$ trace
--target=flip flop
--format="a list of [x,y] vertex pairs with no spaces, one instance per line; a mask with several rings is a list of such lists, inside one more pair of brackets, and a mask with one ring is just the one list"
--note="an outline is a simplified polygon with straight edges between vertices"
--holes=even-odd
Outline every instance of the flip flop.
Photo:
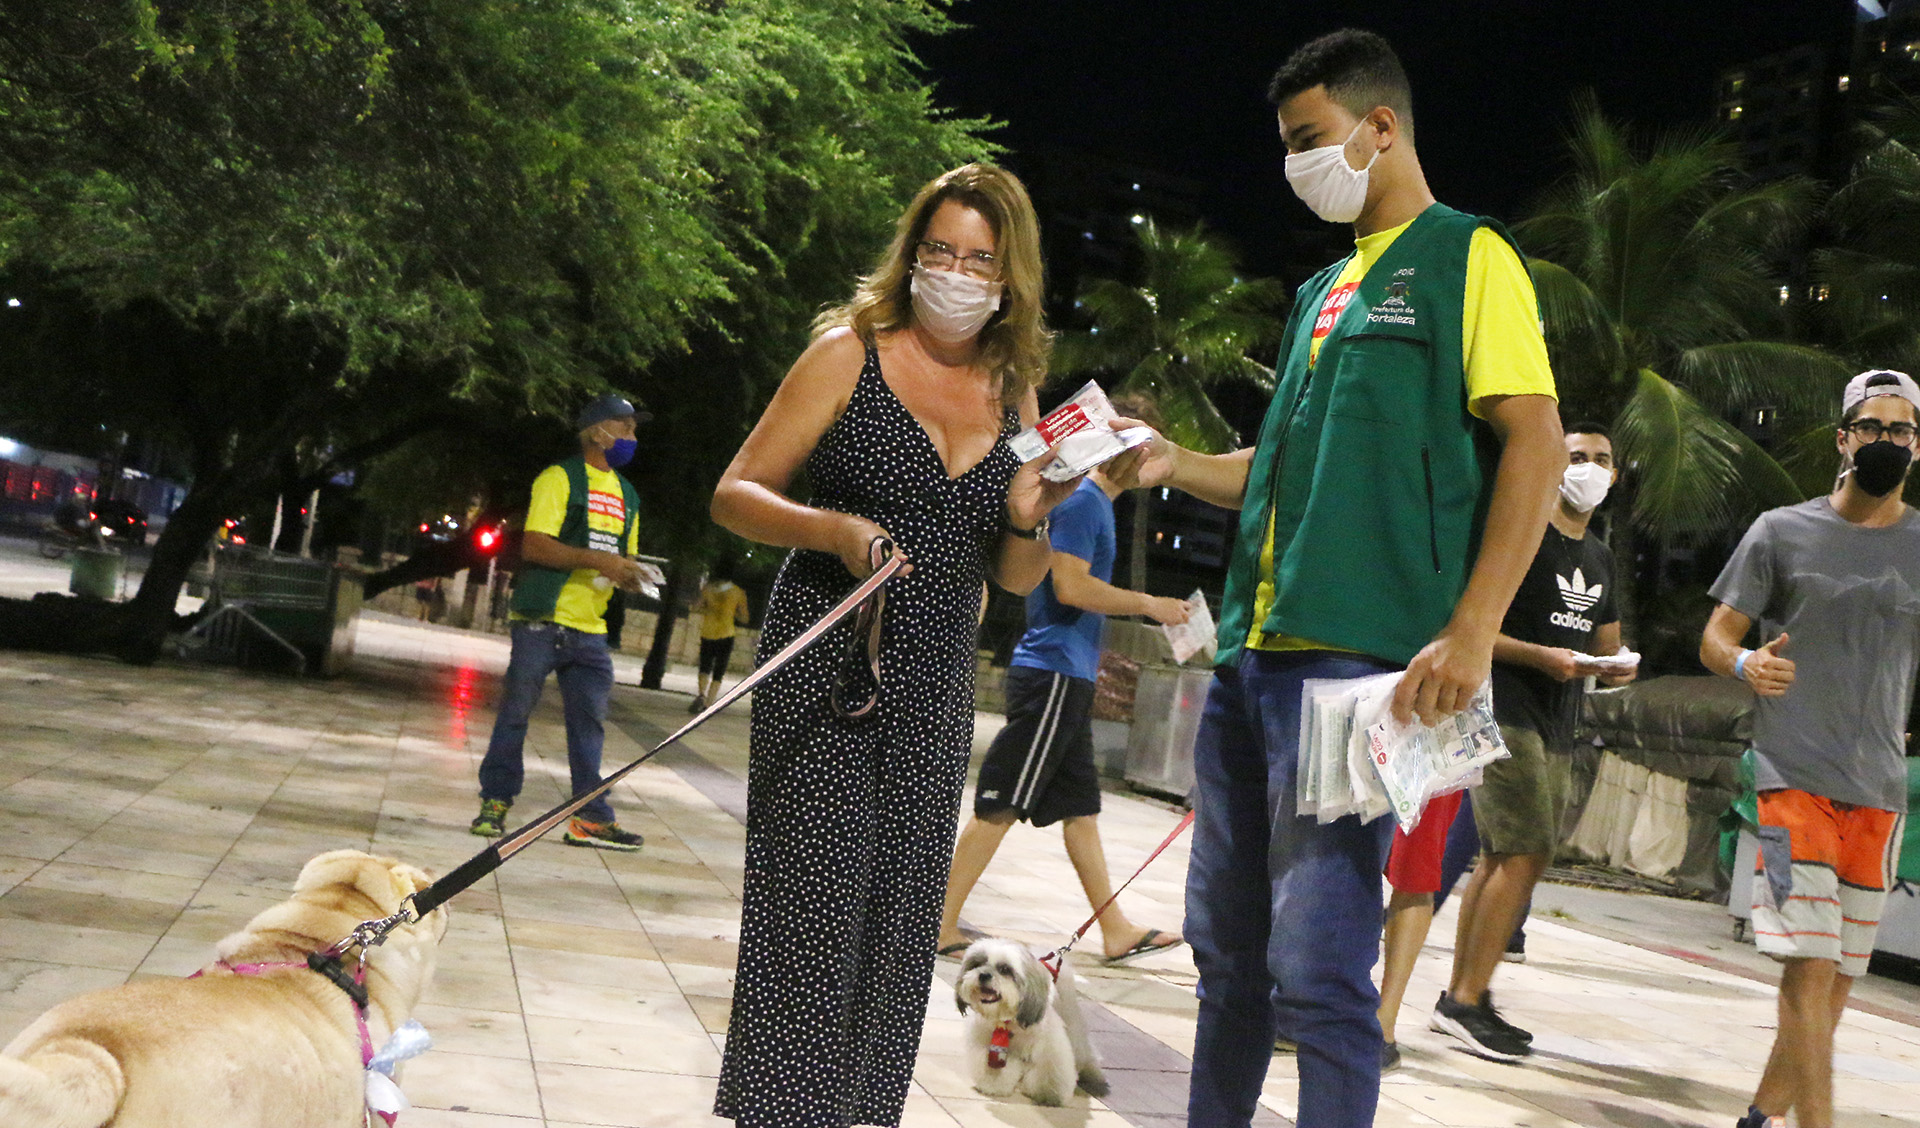
[[938,959],[958,962],[964,953],[971,945],[971,941],[963,941],[938,948],[936,954]]
[[1175,948],[1185,942],[1180,938],[1165,938],[1166,934],[1156,929],[1148,929],[1141,939],[1121,954],[1105,958],[1104,963],[1108,966],[1120,966],[1145,956]]

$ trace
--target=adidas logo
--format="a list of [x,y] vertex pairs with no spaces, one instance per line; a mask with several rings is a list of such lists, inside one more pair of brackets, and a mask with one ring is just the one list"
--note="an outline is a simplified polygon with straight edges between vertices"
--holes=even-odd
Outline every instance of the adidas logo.
[[1565,603],[1570,610],[1577,613],[1589,611],[1603,594],[1603,585],[1597,584],[1587,588],[1582,571],[1577,567],[1570,579],[1557,575],[1555,577]]

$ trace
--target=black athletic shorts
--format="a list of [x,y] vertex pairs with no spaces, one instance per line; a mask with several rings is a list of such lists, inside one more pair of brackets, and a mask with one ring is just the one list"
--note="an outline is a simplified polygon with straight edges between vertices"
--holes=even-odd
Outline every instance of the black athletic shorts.
[[718,639],[701,639],[698,669],[700,674],[715,679],[721,678],[726,674],[734,644],[734,637]]
[[1094,760],[1090,715],[1095,691],[1094,682],[1045,670],[1016,666],[1008,668],[1005,685],[1008,722],[993,741],[978,774],[974,811],[981,818],[1008,810],[1035,826],[1046,826],[1067,818],[1099,814],[1102,799]]

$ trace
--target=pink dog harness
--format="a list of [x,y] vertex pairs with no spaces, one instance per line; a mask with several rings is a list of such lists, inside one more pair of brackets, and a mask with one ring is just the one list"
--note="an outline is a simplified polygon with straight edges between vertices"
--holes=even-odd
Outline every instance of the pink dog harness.
[[[349,979],[336,957],[323,957],[318,953],[311,953],[306,962],[265,962],[234,965],[222,960],[216,965],[237,976],[256,976],[269,971],[288,968],[303,968],[322,974],[347,994],[351,1002],[361,1049],[363,1071],[372,1062],[374,1051],[366,1019],[365,964],[361,961]],[[381,1119],[391,1128],[397,1121],[397,1113],[379,1112]],[[200,978],[204,973],[204,969],[187,978]]]

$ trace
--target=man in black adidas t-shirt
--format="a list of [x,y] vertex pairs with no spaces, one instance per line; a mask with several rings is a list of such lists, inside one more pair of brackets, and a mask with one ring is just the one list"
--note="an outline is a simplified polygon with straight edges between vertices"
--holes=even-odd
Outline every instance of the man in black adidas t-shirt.
[[[1570,460],[1544,540],[1506,615],[1495,646],[1492,673],[1494,710],[1512,757],[1487,766],[1483,783],[1472,791],[1472,807],[1483,851],[1462,899],[1451,982],[1432,1013],[1431,1028],[1461,1038],[1474,1054],[1512,1062],[1530,1053],[1531,1035],[1503,1021],[1493,1009],[1488,983],[1556,847],[1570,780],[1568,757],[1586,675],[1602,672],[1590,662],[1593,655],[1614,655],[1620,648],[1620,627],[1614,601],[1610,549],[1587,531],[1592,514],[1617,476],[1610,439],[1602,426],[1581,422],[1564,434]],[[1625,684],[1632,672],[1602,677],[1607,685]]]

